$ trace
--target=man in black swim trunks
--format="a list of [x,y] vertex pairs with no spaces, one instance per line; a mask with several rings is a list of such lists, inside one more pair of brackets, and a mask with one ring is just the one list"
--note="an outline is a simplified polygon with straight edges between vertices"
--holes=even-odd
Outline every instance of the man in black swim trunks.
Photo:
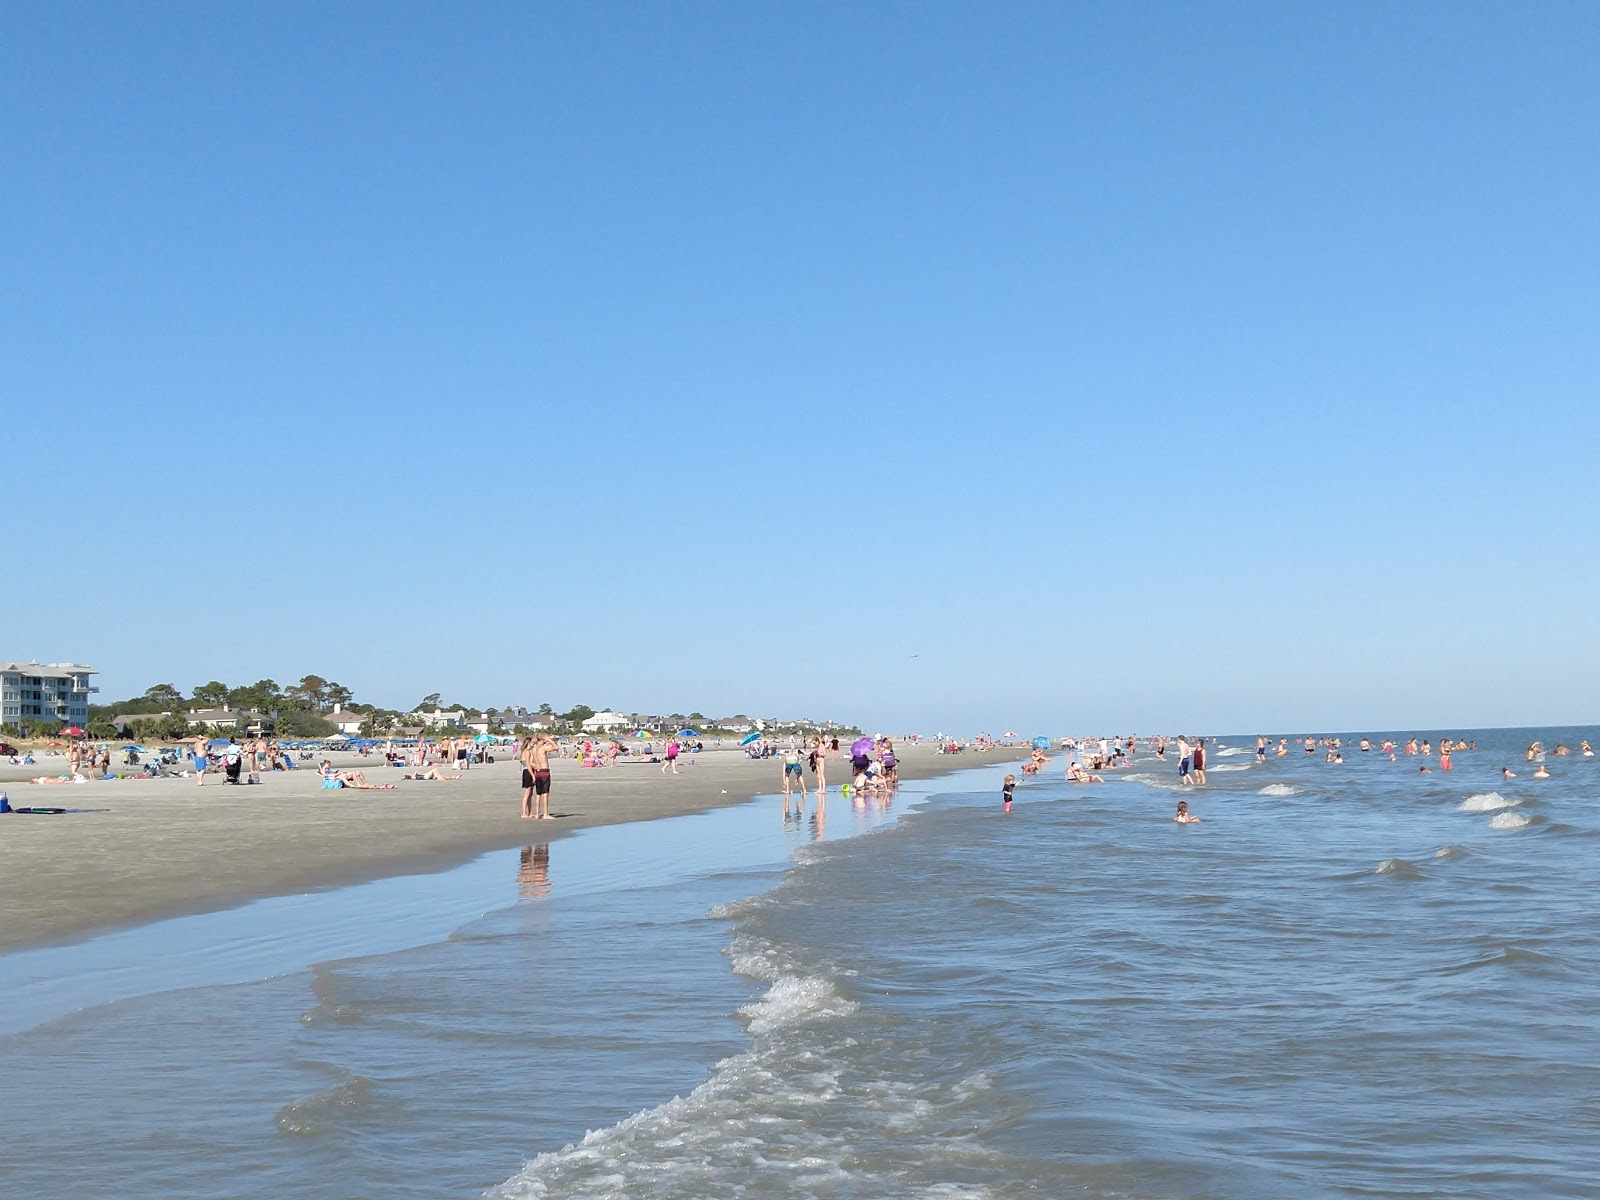
[[538,734],[529,737],[525,742],[520,757],[523,764],[522,781],[522,818],[527,819],[550,819],[548,807],[552,776],[548,761],[548,752],[556,746],[555,741],[546,734]]

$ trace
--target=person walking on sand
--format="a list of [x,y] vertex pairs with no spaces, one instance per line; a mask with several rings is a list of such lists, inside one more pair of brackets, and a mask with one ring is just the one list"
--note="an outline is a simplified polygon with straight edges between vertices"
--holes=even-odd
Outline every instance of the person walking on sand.
[[803,772],[801,756],[798,748],[792,747],[784,752],[783,769],[783,794],[785,811],[787,811],[789,798],[793,786],[798,785],[801,792],[800,806],[803,813],[804,802],[808,797]]
[[672,775],[678,775],[677,760],[681,749],[678,740],[674,738],[669,741],[666,751],[665,759],[661,768],[663,774],[670,768]]

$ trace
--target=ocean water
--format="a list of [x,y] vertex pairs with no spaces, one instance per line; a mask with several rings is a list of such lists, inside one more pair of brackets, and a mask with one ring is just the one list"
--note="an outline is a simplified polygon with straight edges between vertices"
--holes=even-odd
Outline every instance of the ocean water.
[[[2,1042],[3,1193],[20,1196],[972,1197],[1593,1197],[1600,1194],[1600,940],[1592,914],[1600,883],[1600,759],[1549,758],[1552,780],[1531,780],[1519,749],[1531,738],[1600,741],[1600,730],[1480,732],[1449,774],[1347,748],[1342,766],[1300,752],[1258,767],[1247,754],[1215,753],[1211,786],[1178,796],[1175,767],[1142,751],[1135,769],[1095,786],[1028,778],[1009,816],[997,803],[1002,766],[964,772],[865,812],[833,795],[824,822],[783,820],[776,800],[494,855],[430,884],[441,901],[482,913],[397,950],[387,928],[379,948],[240,983],[199,980],[46,1019]],[[1175,799],[1187,798],[1202,824],[1173,824]],[[93,983],[92,955],[80,946],[70,968]]]

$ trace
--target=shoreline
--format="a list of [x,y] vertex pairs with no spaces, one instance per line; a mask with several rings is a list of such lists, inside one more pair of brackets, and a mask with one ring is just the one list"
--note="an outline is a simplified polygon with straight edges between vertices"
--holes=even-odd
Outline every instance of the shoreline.
[[[66,944],[156,921],[225,909],[267,897],[320,892],[392,876],[446,871],[489,851],[558,838],[582,829],[703,812],[773,794],[781,788],[781,759],[752,760],[735,750],[706,751],[674,778],[650,763],[585,769],[572,760],[556,761],[552,811],[559,820],[527,822],[518,815],[520,767],[513,760],[475,767],[459,782],[404,781],[381,760],[341,754],[335,761],[362,768],[373,781],[395,782],[394,790],[322,790],[315,770],[269,775],[259,787],[230,787],[213,775],[202,788],[192,779],[106,782],[51,789],[3,778],[13,803],[63,806],[91,811],[61,815],[0,817],[0,876],[6,880],[7,901],[0,925],[0,954]],[[1025,756],[1026,748],[941,755],[933,744],[899,747],[902,779],[923,779]],[[833,759],[830,788],[849,778],[848,760]]]

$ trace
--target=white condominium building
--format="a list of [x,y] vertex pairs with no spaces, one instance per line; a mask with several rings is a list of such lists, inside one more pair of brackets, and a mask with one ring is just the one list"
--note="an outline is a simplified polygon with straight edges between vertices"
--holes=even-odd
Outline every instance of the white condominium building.
[[0,662],[0,725],[17,726],[24,720],[57,721],[66,726],[84,727],[88,719],[89,694],[99,691],[88,682],[96,670],[79,664],[49,664],[34,662]]

